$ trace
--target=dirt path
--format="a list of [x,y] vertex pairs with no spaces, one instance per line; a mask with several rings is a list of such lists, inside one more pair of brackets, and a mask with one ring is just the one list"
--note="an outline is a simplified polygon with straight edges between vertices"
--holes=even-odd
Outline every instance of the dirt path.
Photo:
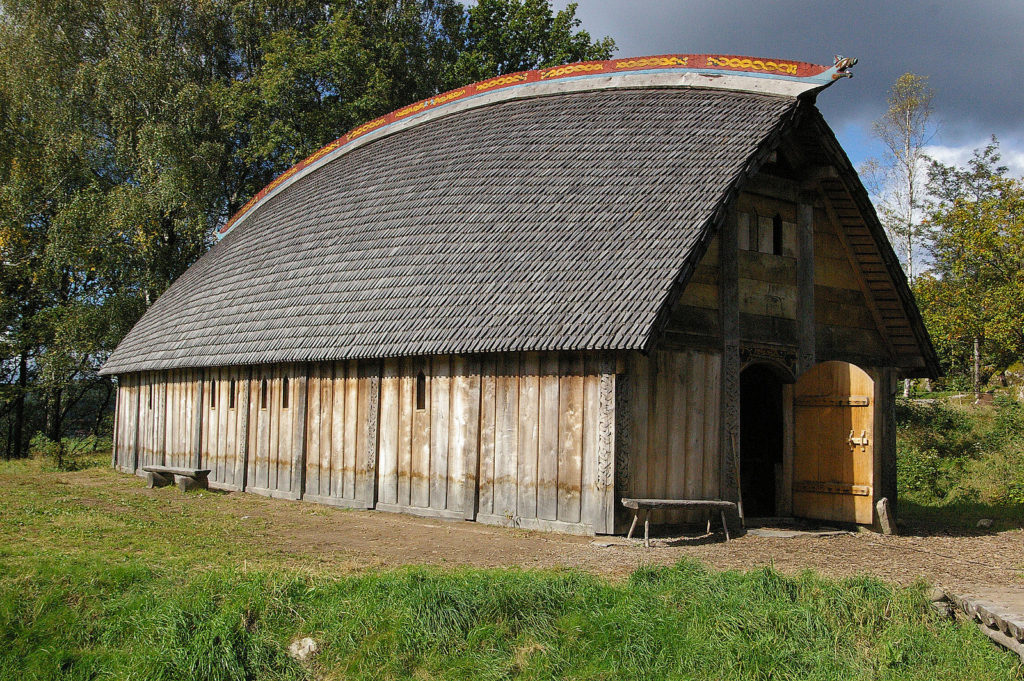
[[170,514],[214,514],[238,522],[246,541],[254,541],[283,563],[343,571],[414,564],[487,567],[576,568],[613,578],[622,578],[641,565],[672,564],[684,558],[697,559],[716,569],[748,569],[769,565],[789,574],[809,568],[836,578],[864,574],[907,585],[921,578],[950,589],[975,585],[1024,585],[1024,529],[968,536],[884,536],[867,532],[824,537],[806,535],[789,538],[766,537],[749,534],[724,543],[722,535],[656,537],[651,550],[621,537],[584,537],[509,529],[462,521],[445,521],[377,511],[355,511],[239,493],[180,494],[172,488],[147,490],[140,479],[102,469],[61,475],[61,483],[71,488],[79,503],[87,503],[95,493],[111,501],[125,496],[150,497]]
[[481,567],[577,568],[616,578],[624,577],[640,565],[673,563],[691,557],[719,569],[748,569],[770,564],[789,574],[808,568],[836,577],[868,574],[906,585],[920,578],[943,586],[1024,583],[1024,530],[976,536],[884,536],[868,533],[823,537],[805,535],[789,538],[762,537],[749,534],[725,543],[721,535],[657,537],[651,549],[619,537],[581,537],[510,529],[465,522],[437,520],[383,512],[327,510],[313,518],[299,512],[308,505],[261,498],[258,505],[267,526],[259,534],[285,554],[316,556],[328,562],[340,559],[356,567],[391,566],[410,564],[462,565]]

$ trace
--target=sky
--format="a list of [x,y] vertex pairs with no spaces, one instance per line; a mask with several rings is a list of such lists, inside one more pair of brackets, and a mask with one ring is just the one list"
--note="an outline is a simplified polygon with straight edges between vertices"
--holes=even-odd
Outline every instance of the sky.
[[[843,79],[818,96],[818,105],[856,167],[882,152],[871,132],[871,122],[884,114],[889,87],[906,71],[925,76],[934,92],[933,135],[928,152],[943,163],[963,163],[994,134],[999,139],[1004,162],[1016,178],[1024,176],[1024,68],[1020,47],[1024,44],[1024,0],[942,2],[935,0],[864,0],[857,2],[817,2],[813,0],[769,0],[741,2],[734,0],[578,0],[577,16],[593,38],[609,35],[616,40],[618,57],[674,53],[714,53],[797,60],[830,66],[835,54],[859,58],[852,79]],[[568,4],[567,0],[555,0],[551,4],[559,10]]]

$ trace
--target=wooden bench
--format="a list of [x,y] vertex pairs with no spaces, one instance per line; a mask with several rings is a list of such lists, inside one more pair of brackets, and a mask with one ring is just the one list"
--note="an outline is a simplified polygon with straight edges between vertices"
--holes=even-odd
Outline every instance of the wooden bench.
[[737,511],[737,504],[733,502],[720,500],[652,499],[643,499],[623,498],[621,501],[624,507],[634,510],[634,519],[625,538],[630,539],[638,523],[641,512],[644,513],[644,546],[650,548],[649,538],[650,512],[657,509],[682,510],[702,510],[709,513],[708,528],[710,532],[710,513],[719,512],[726,540],[730,540],[726,517],[727,512]]
[[211,469],[198,469],[178,468],[162,466],[144,466],[142,470],[146,472],[147,487],[151,488],[167,486],[173,483],[183,492],[199,489],[208,489],[208,476]]

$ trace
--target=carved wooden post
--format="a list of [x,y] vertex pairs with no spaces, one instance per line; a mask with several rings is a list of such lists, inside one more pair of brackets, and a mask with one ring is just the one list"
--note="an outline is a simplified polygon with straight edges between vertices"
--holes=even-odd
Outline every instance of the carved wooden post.
[[366,432],[365,443],[365,458],[363,476],[363,500],[367,508],[374,508],[376,502],[378,445],[380,414],[380,401],[381,367],[380,362],[360,362],[360,375],[365,375],[367,380],[367,407],[365,423]]
[[598,417],[597,422],[598,428],[596,477],[598,496],[596,517],[594,519],[594,533],[610,533],[614,532],[616,459],[615,445],[616,441],[616,389],[615,358],[605,352],[599,360]]
[[[736,501],[739,497],[739,481],[736,474],[738,468],[740,425],[740,337],[738,275],[738,217],[734,208],[728,214],[723,224],[720,236],[720,275],[719,286],[722,339],[722,388],[720,493],[723,499]],[[745,213],[743,218],[750,219]]]
[[797,239],[798,243],[797,256],[797,317],[799,346],[797,368],[798,375],[806,371],[815,364],[814,265],[813,207],[814,195],[805,192],[800,195],[797,210]]

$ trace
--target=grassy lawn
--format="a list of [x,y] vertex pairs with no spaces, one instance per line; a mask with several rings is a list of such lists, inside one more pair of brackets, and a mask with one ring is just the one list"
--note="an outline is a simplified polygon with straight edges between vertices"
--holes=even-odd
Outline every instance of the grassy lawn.
[[[923,585],[905,590],[873,579],[829,580],[810,573],[788,578],[770,569],[715,573],[692,561],[665,568],[642,568],[620,583],[575,571],[480,570],[409,567],[385,571],[341,571],[279,555],[260,540],[259,497],[208,493],[185,512],[175,489],[152,494],[115,482],[113,472],[101,466],[69,475],[50,471],[35,461],[0,463],[4,503],[0,509],[0,679],[64,678],[221,679],[585,678],[590,679],[1020,679],[1022,668],[970,626],[942,620],[927,607]],[[322,646],[312,663],[300,664],[285,655],[288,643],[308,635]],[[315,522],[318,507],[303,505],[301,521]]]

